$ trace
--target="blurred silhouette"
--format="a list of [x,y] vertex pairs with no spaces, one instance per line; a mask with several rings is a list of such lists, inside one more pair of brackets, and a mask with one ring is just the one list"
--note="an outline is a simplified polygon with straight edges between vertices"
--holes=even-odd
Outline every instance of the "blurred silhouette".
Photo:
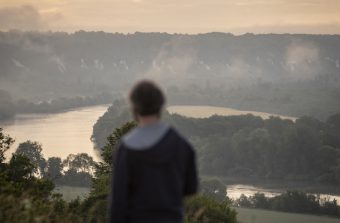
[[150,81],[143,80],[136,84],[133,88],[130,94],[131,109],[138,124],[136,128],[124,136],[119,146],[118,151],[114,165],[113,175],[112,192],[110,198],[109,218],[111,223],[154,223],[180,223],[183,221],[184,211],[182,201],[184,196],[196,193],[198,184],[195,156],[192,146],[172,127],[160,121],[162,108],[165,102],[165,98],[160,88]]

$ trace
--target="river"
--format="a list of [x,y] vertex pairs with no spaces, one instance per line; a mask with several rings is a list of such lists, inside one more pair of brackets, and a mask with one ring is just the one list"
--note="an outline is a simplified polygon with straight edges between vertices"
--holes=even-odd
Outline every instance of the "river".
[[[21,114],[16,116],[13,120],[0,122],[0,127],[4,128],[4,132],[8,134],[15,139],[15,143],[7,153],[7,157],[14,152],[19,144],[27,140],[36,141],[42,144],[44,157],[46,158],[56,156],[63,158],[70,154],[87,153],[98,160],[98,155],[93,148],[93,144],[90,139],[92,132],[93,126],[99,117],[103,115],[107,109],[109,105],[101,105],[99,106],[94,106],[79,108],[59,113],[49,114]],[[272,114],[250,111],[243,111],[227,108],[208,106],[170,106],[166,109],[171,113],[177,113],[186,116],[199,118],[204,117],[208,117],[215,114],[224,115],[238,115],[250,113],[254,115],[258,115],[264,118],[268,118]],[[295,120],[293,117],[280,116],[280,117]]]
[[[265,194],[266,197],[271,197],[279,195],[286,190],[282,189],[270,189],[262,188],[257,186],[238,184],[233,184],[231,185],[227,185],[227,196],[232,199],[234,199],[234,200],[238,198],[243,194],[248,197],[248,196],[252,196],[256,193],[261,193]],[[333,200],[333,199],[337,200],[338,203],[340,203],[340,195],[323,194],[319,194],[321,199],[328,199]],[[313,194],[316,195],[318,194]]]
[[96,160],[99,158],[90,139],[92,132],[93,126],[99,117],[103,115],[107,109],[109,105],[101,105],[99,106],[95,106],[85,107],[54,114],[27,114],[17,115],[13,120],[0,122],[0,127],[4,128],[4,133],[8,134],[15,139],[15,143],[7,153],[7,157],[16,150],[19,144],[27,140],[36,141],[42,144],[44,158],[55,156],[65,158],[70,154],[87,153]]
[[278,114],[269,113],[253,111],[247,111],[234,109],[225,107],[207,106],[199,106],[176,105],[172,106],[168,106],[167,109],[172,115],[174,113],[188,117],[199,118],[206,118],[215,115],[227,116],[238,115],[242,115],[251,114],[255,116],[259,116],[263,118],[263,119],[267,119],[272,116],[279,117],[283,119],[288,119],[294,121],[297,119],[294,117],[278,115]]
[[[15,143],[7,153],[7,157],[14,152],[19,144],[27,140],[36,141],[42,144],[44,158],[55,156],[65,158],[70,154],[87,153],[98,161],[99,159],[93,144],[90,139],[92,132],[93,126],[99,117],[103,115],[107,109],[109,105],[101,105],[95,106],[79,108],[64,112],[52,114],[29,114],[17,115],[13,120],[0,122],[0,127],[4,128],[4,132],[15,139]],[[251,113],[266,118],[273,114],[234,110],[234,109],[206,106],[171,106],[167,108],[170,113],[178,113],[186,116],[195,117],[208,117],[214,114],[225,115],[237,115]],[[239,197],[242,193],[249,196],[259,192],[266,194],[266,196],[272,196],[280,194],[283,190],[271,190],[249,185],[238,185],[227,185],[227,193],[229,197],[235,199]],[[336,198],[340,203],[340,196],[336,196],[321,194],[322,197],[330,196],[331,199]],[[295,120],[293,117],[281,116],[279,117]]]

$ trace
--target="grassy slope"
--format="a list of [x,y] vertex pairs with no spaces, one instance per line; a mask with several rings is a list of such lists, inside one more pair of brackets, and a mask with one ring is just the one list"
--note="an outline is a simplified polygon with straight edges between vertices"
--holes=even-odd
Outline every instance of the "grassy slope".
[[333,218],[321,216],[317,216],[304,214],[300,214],[280,212],[257,209],[239,208],[235,208],[238,214],[237,218],[240,223],[340,223],[340,218]]

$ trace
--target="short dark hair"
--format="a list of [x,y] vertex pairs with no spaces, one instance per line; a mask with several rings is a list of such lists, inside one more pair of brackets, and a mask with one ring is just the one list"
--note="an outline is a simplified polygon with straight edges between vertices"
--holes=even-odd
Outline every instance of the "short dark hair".
[[155,115],[160,115],[161,111],[162,108],[165,102],[165,98],[163,93],[161,89],[153,82],[148,80],[142,80],[137,83],[132,89],[130,93],[130,101],[132,105],[134,113],[138,115],[144,116]]

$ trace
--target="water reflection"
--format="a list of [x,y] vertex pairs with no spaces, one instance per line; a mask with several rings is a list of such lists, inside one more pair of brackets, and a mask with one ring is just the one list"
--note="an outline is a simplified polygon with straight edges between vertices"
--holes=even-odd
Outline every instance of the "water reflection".
[[87,153],[97,161],[99,157],[97,153],[93,148],[94,146],[90,139],[93,126],[99,117],[103,115],[107,109],[109,105],[102,105],[100,106],[96,106],[86,107],[61,113],[51,114],[31,114],[17,115],[13,120],[1,122],[0,125],[4,130],[4,132],[15,138],[16,142],[7,153],[7,157],[15,150],[20,143],[28,140],[37,141],[43,145],[43,153],[45,158],[56,156],[63,158],[65,158],[68,154]]
[[[233,185],[227,185],[227,196],[232,199],[237,199],[243,194],[248,197],[252,196],[256,193],[261,193],[265,194],[266,197],[273,197],[279,195],[286,190],[280,189],[269,189],[258,187],[257,187],[250,185],[235,184]],[[331,200],[335,199],[339,204],[340,200],[340,196],[327,194],[320,194],[320,198],[328,198]]]

